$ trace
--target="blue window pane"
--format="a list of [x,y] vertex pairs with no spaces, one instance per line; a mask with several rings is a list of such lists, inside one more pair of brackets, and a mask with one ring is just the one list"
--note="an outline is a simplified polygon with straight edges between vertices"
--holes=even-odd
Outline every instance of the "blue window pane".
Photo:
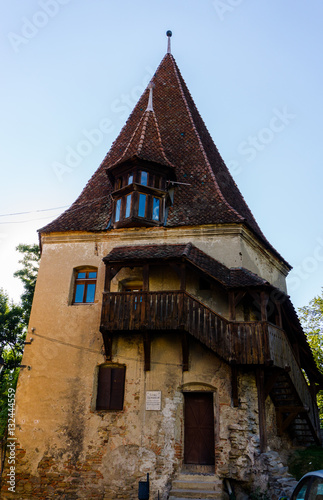
[[86,273],[84,272],[79,272],[77,275],[77,279],[84,279],[86,277]]
[[91,279],[93,279],[97,277],[97,272],[89,272],[88,274],[88,278]]
[[148,173],[144,171],[141,172],[141,177],[140,184],[147,186],[148,180]]
[[130,217],[131,200],[131,195],[128,195],[126,198],[126,209],[125,218]]
[[139,201],[138,216],[141,217],[145,217],[146,198],[146,195],[142,194],[140,194],[139,197]]
[[86,300],[84,300],[88,303],[89,302],[94,302],[95,294],[95,289],[96,285],[94,284],[89,284],[87,285]]
[[121,199],[122,198],[118,199],[116,203],[116,207],[115,220],[116,222],[120,220],[121,203]]
[[84,287],[86,286],[83,284],[77,284],[76,286],[75,299],[75,303],[82,303],[83,301]]
[[159,212],[160,202],[159,198],[153,198],[153,220],[159,221]]
[[132,183],[133,181],[133,174],[129,174],[128,179],[128,185]]

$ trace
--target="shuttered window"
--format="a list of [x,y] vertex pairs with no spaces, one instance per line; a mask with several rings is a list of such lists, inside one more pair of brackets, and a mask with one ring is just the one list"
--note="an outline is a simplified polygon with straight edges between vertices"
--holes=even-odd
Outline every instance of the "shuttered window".
[[123,410],[125,378],[125,367],[111,367],[108,365],[102,365],[99,367],[96,409],[99,410]]

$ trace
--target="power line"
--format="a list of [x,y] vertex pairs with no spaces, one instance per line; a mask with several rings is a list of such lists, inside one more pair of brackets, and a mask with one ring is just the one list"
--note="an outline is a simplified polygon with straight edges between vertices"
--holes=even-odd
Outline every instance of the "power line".
[[[103,196],[95,198],[88,202],[84,203],[81,203],[78,207],[77,205],[73,208],[69,208],[69,213],[72,213],[79,210],[83,210],[85,206],[89,206],[94,203],[100,200],[105,199],[107,198],[107,194]],[[17,215],[34,213],[47,211],[56,210],[68,207],[70,205],[65,205],[67,206],[58,207],[47,209],[39,209],[39,210],[23,212],[10,214],[0,214],[0,217],[9,216],[13,216]],[[46,216],[48,217],[39,218],[35,218],[23,221],[10,221],[0,222],[0,225],[11,224],[19,224],[26,223],[38,220],[47,219],[51,217],[52,216]]]
[[0,214],[0,217],[11,216],[22,215],[34,213],[41,212],[56,210],[65,208],[69,206],[70,205],[67,205],[63,206],[57,207],[45,209],[41,209],[30,211],[19,212],[6,214]]

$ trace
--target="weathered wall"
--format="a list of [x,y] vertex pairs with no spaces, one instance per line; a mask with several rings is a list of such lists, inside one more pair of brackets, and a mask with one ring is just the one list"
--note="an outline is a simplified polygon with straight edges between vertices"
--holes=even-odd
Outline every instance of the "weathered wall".
[[[136,498],[138,482],[147,472],[151,473],[153,492],[159,490],[165,497],[171,478],[183,460],[183,390],[206,390],[214,392],[217,469],[219,475],[242,479],[258,451],[257,411],[254,385],[245,374],[240,380],[243,395],[240,408],[233,408],[231,404],[231,372],[229,367],[196,341],[191,339],[189,372],[182,372],[180,339],[175,336],[161,336],[153,334],[151,353],[151,372],[144,372],[142,336],[138,334],[115,338],[112,347],[113,362],[126,365],[125,403],[123,412],[98,412],[94,410],[95,402],[97,367],[104,361],[102,336],[99,332],[101,305],[105,269],[102,259],[113,247],[125,244],[177,243],[189,241],[227,265],[244,265],[240,252],[242,247],[240,234],[217,236],[208,246],[204,230],[188,230],[169,231],[158,228],[153,230],[121,230],[102,235],[54,235],[45,239],[28,335],[34,338],[33,343],[26,346],[22,363],[32,368],[21,371],[17,391],[17,439],[20,447],[17,451],[17,489],[12,498],[54,498],[54,494],[67,499],[80,498],[125,499]],[[72,305],[73,281],[73,269],[80,266],[93,266],[99,268],[95,304]],[[145,394],[147,390],[162,390],[162,411],[145,411]],[[172,289],[178,283],[178,277],[157,273],[152,276],[152,289]],[[240,467],[237,472],[236,440],[242,438],[236,425],[242,425],[245,442],[252,438],[243,456],[239,456]],[[205,299],[222,314],[227,314],[227,303],[215,289],[214,295]],[[187,281],[192,291],[198,294],[196,276]],[[264,256],[259,250],[258,266],[265,271]],[[283,283],[283,272],[279,275],[277,266],[275,281]],[[10,498],[11,494],[2,490],[2,498]],[[116,280],[112,287],[119,286]]]
[[[190,366],[188,372],[182,372],[180,337],[152,335],[151,371],[144,372],[142,338],[140,334],[114,337],[113,346],[113,362],[126,365],[125,403],[123,411],[95,411],[96,363],[103,360],[66,343],[63,347],[70,362],[59,366],[56,357],[51,355],[51,364],[40,369],[33,367],[28,374],[21,377],[19,385],[17,437],[21,448],[21,456],[17,456],[17,492],[20,498],[54,498],[54,492],[62,498],[76,498],[125,499],[136,498],[138,482],[149,471],[153,499],[160,490],[161,498],[165,499],[172,478],[181,465],[183,458],[183,392],[208,390],[214,392],[216,449],[216,462],[215,469],[221,478],[228,477],[236,481],[250,482],[255,474],[261,472],[256,468],[259,449],[258,416],[255,380],[252,374],[239,375],[240,407],[233,408],[231,402],[231,369],[194,339],[190,341]],[[162,391],[162,411],[149,411],[145,409],[145,395],[148,390]],[[274,428],[268,443],[279,449],[281,442],[276,436]],[[274,425],[271,405],[268,399],[268,427]],[[28,390],[28,405],[21,407],[22,390]],[[3,492],[1,498],[10,498],[11,494]],[[48,372],[45,384],[41,379]]]

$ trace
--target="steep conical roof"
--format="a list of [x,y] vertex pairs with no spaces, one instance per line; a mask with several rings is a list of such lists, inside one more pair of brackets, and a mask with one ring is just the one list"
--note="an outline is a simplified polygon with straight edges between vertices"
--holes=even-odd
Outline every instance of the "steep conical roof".
[[58,218],[40,230],[40,233],[62,231],[101,231],[107,229],[112,211],[111,194],[112,188],[106,172],[131,156],[136,156],[159,163],[173,166],[178,184],[175,190],[173,206],[169,208],[166,227],[209,224],[242,223],[249,227],[273,252],[277,254],[265,238],[220,155],[195,105],[172,54],[166,53],[152,79],[154,85],[153,98],[153,111],[146,111],[149,97],[149,87],[145,90],[120,133],[99,168],[92,177],[75,203]]

